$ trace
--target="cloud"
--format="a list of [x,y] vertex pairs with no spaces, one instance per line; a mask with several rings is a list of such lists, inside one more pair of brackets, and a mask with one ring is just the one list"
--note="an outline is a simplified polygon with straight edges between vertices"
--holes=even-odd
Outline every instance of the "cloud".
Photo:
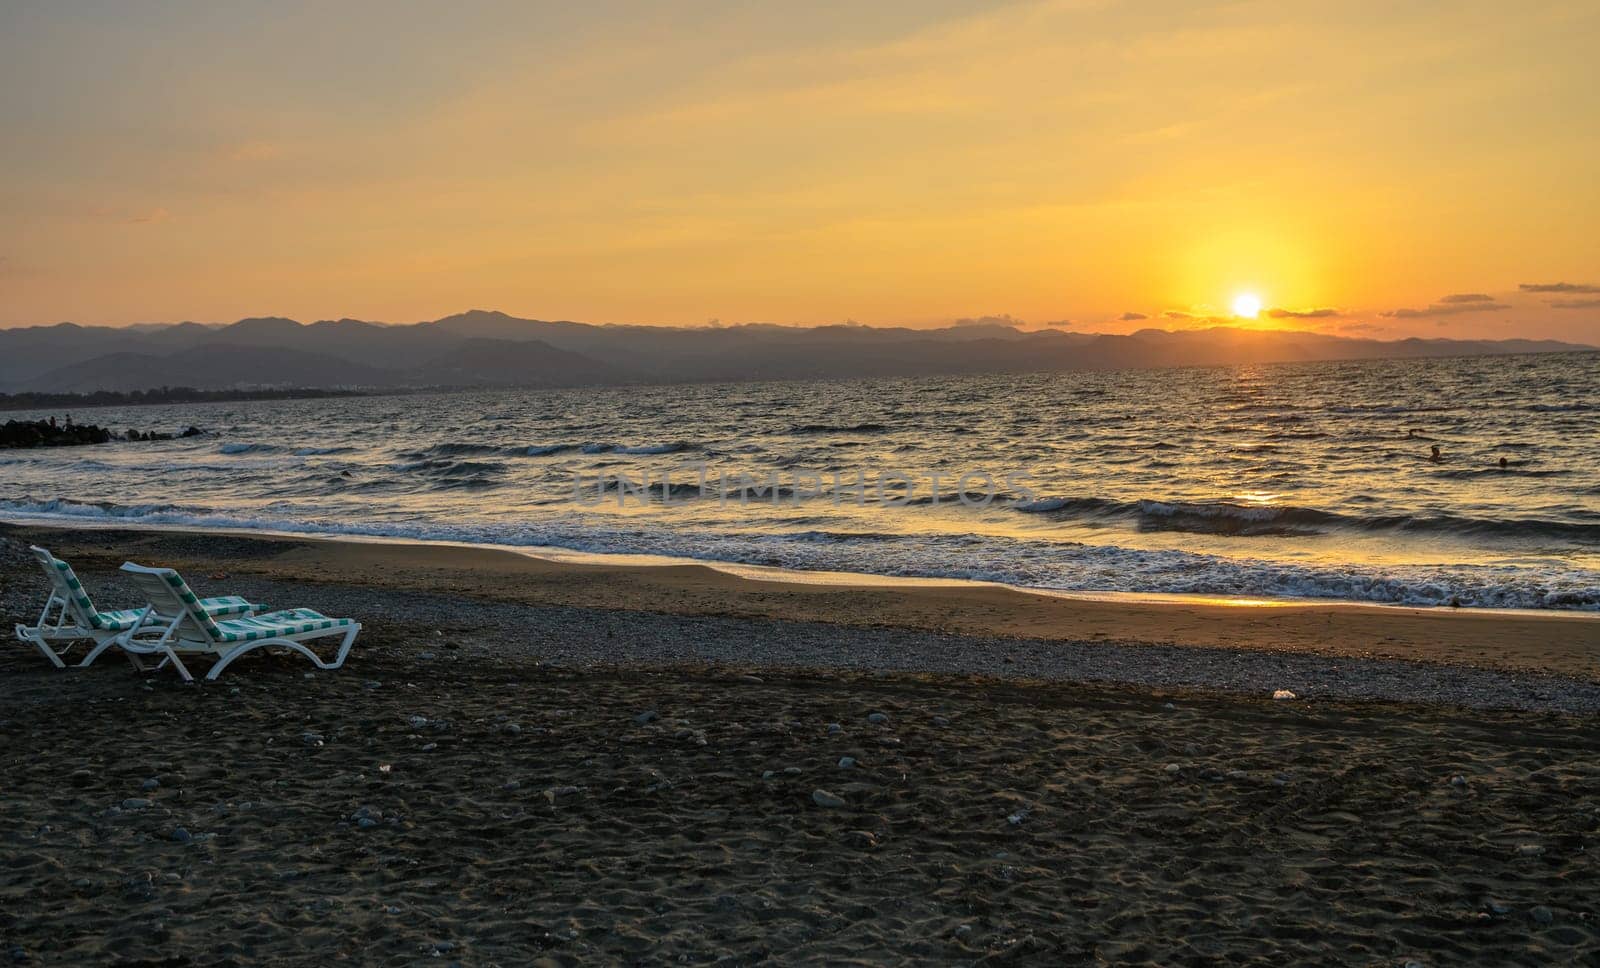
[[1300,319],[1327,318],[1338,317],[1342,315],[1340,310],[1332,308],[1320,308],[1305,310],[1291,310],[1280,308],[1273,308],[1266,311],[1268,317],[1281,319],[1285,318]]
[[1043,322],[1043,326],[1051,328],[1069,328],[1073,326],[1073,321],[1068,319]]
[[1360,321],[1352,321],[1354,322],[1343,323],[1338,325],[1338,330],[1342,332],[1382,332],[1387,330],[1387,328],[1370,322]]
[[1452,296],[1447,296],[1423,309],[1402,308],[1379,314],[1385,318],[1408,319],[1448,316],[1469,313],[1505,310],[1512,307],[1494,301],[1488,297],[1480,294],[1459,294]]
[[1122,321],[1139,321],[1149,319],[1148,315],[1140,312],[1129,311],[1122,314],[1119,318]]
[[1600,285],[1574,284],[1560,282],[1552,284],[1519,284],[1519,289],[1524,292],[1537,293],[1600,293]]
[[1562,300],[1556,300],[1549,302],[1550,307],[1558,309],[1587,309],[1600,308],[1600,298],[1594,299]]
[[128,224],[143,224],[164,222],[170,218],[170,214],[166,209],[158,207],[147,212],[131,215],[122,220]]
[[1166,310],[1161,314],[1163,318],[1181,323],[1189,324],[1194,328],[1207,325],[1212,326],[1238,326],[1241,321],[1237,318],[1206,313],[1198,313],[1176,310]]
[[1000,314],[958,319],[954,321],[953,326],[959,327],[980,326],[996,326],[1021,327],[1025,325],[1025,321],[1008,314]]

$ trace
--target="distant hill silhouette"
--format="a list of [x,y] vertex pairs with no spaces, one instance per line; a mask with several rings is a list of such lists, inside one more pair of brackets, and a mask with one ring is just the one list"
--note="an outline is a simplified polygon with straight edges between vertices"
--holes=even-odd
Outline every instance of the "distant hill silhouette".
[[893,376],[1133,368],[1328,360],[1437,357],[1574,351],[1594,348],[1548,340],[1369,340],[1302,332],[1215,328],[1172,332],[1150,328],[1130,335],[1101,335],[1052,330],[1033,332],[987,323],[928,330],[838,325],[804,328],[757,324],[716,328],[625,326],[520,319],[500,312],[475,310],[432,321],[401,325],[344,319],[305,324],[279,317],[250,318],[223,327],[188,323],[115,328],[71,324],[0,330],[0,392],[126,390],[167,385],[207,389],[308,387],[390,389],[441,386],[548,386]]

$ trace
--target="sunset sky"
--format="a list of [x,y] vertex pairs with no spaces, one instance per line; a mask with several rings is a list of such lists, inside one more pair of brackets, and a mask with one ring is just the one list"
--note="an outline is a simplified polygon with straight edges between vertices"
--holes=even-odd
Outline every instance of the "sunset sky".
[[1261,324],[1370,336],[1542,336],[1600,342],[1600,3],[1571,2],[964,2],[957,0],[786,3],[644,2],[81,2],[8,0],[0,23],[0,326],[231,319],[252,315],[416,321],[479,306],[530,317],[670,324],[749,321],[931,325],[992,314],[1107,333],[1228,316],[1243,292],[1262,299]]

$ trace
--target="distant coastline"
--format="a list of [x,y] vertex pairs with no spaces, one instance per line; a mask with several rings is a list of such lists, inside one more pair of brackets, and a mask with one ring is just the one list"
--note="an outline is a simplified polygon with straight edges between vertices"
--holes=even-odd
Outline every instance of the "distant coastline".
[[373,390],[297,388],[260,390],[202,390],[186,387],[163,387],[145,390],[54,393],[32,392],[0,393],[0,411],[15,411],[66,408],[80,409],[100,407],[248,401],[353,397],[374,395]]
[[398,326],[344,318],[307,324],[281,317],[248,318],[225,326],[184,323],[120,329],[69,324],[0,330],[0,390],[14,395],[112,392],[149,394],[152,387],[191,387],[198,391],[238,393],[237,387],[274,387],[262,393],[303,393],[296,388],[340,388],[360,392],[455,388],[674,385],[762,381],[888,379],[1037,372],[1112,371],[1193,367],[1593,352],[1592,346],[1553,340],[1416,338],[1389,341],[1287,329],[1251,329],[1228,326],[1175,330],[1149,328],[1125,335],[1059,330],[1029,330],[988,322],[935,329],[878,328],[855,325],[793,327],[762,324],[697,328],[605,325],[517,318],[500,312],[475,310],[432,321]]

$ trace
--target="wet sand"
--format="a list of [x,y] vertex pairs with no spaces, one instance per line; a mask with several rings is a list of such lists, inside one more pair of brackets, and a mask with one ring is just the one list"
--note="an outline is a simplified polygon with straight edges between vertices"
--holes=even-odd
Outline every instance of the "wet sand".
[[[237,589],[270,602],[359,615],[368,625],[346,670],[313,674],[303,659],[254,654],[203,688],[136,673],[116,658],[60,673],[16,643],[0,650],[0,950],[35,964],[1250,964],[1576,964],[1600,957],[1600,732],[1591,677],[1530,677],[1526,651],[1499,665],[1351,658],[1359,644],[1252,650],[1000,634],[933,630],[982,619],[974,602],[898,604],[891,589],[740,588],[725,609],[709,596],[729,575],[649,571],[635,597],[616,597],[624,577],[489,553],[174,533],[28,532],[74,563],[106,608],[128,604],[113,567],[126,558],[178,565],[208,594]],[[13,542],[0,542],[0,606],[13,622],[44,590]],[[1312,700],[1271,701],[1259,687],[1284,675],[1302,677]],[[805,617],[861,601],[883,601],[901,626],[858,612]],[[1441,634],[1467,654],[1490,641]],[[1536,624],[1543,629],[1586,629],[1581,618]]]
[[700,565],[625,565],[555,562],[503,550],[446,545],[220,535],[173,531],[22,528],[3,525],[0,533],[42,543],[57,553],[111,571],[127,558],[204,572],[451,594],[515,603],[786,620],[1070,642],[1131,642],[1359,658],[1383,658],[1565,676],[1600,681],[1600,614],[1564,612],[1543,613],[1386,607],[1317,602],[1263,607],[1195,602],[1102,601],[1035,594],[993,585],[831,585],[751,579]]

